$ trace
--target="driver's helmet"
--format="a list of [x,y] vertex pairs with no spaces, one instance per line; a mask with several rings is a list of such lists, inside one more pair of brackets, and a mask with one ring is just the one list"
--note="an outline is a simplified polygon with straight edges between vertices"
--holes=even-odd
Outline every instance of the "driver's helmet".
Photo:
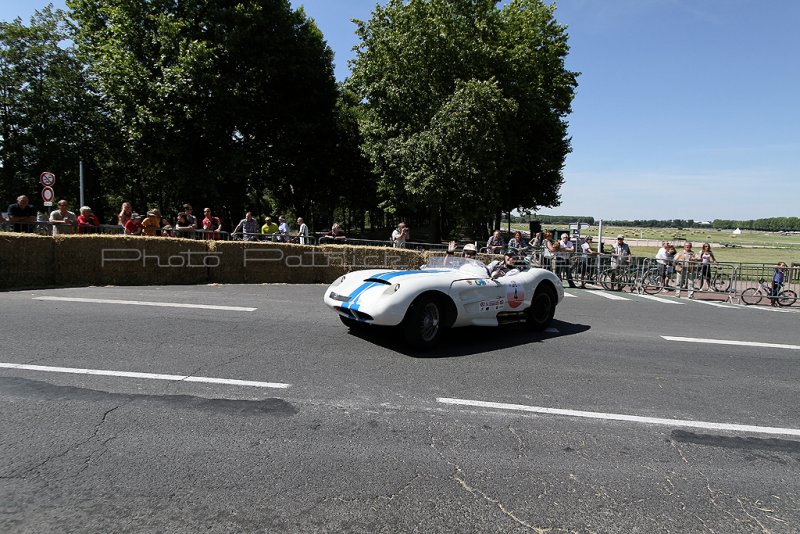
[[470,243],[463,246],[463,252],[465,256],[473,257],[477,254],[477,250],[475,246],[475,245]]

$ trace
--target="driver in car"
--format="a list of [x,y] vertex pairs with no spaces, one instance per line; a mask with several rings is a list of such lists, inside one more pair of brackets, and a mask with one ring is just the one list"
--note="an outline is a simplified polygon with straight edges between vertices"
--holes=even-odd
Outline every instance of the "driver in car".
[[497,279],[507,274],[511,271],[517,268],[515,262],[516,258],[513,252],[510,251],[505,253],[504,260],[496,260],[490,263],[487,267],[488,270],[492,279]]

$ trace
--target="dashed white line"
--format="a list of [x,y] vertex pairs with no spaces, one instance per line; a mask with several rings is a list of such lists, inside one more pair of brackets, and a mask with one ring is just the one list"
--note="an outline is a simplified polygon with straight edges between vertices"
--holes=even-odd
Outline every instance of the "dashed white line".
[[609,292],[601,291],[593,291],[592,293],[611,300],[618,300],[625,301],[629,300],[628,298],[617,295]]
[[694,302],[706,305],[723,308],[733,309],[737,309],[738,307],[734,305],[728,304],[724,304],[717,302],[713,302],[701,300],[694,300]]
[[683,305],[686,303],[675,300],[671,300],[650,295],[642,294],[636,294],[637,297],[658,302],[665,303]]
[[776,348],[794,350],[800,350],[800,346],[798,345],[757,342],[728,340],[684,337],[666,336],[660,336],[667,341],[672,341],[692,343],[729,345],[758,347],[765,348]]
[[226,306],[195,304],[158,302],[123,300],[84,298],[45,296],[41,297],[33,297],[33,300],[73,302],[124,305],[149,306],[158,307],[183,308],[202,309],[230,311],[241,311],[250,312],[255,311],[259,308],[247,307]]
[[621,421],[655,425],[676,426],[709,430],[724,430],[728,431],[780,435],[793,436],[800,436],[800,429],[723,423],[637,416],[622,414],[607,413],[540,407],[523,405],[450,398],[437,398],[437,402],[445,404],[518,411],[543,414],[595,419]]
[[10,363],[0,363],[0,368],[44,372],[92,375],[160,380],[182,382],[195,382],[254,387],[287,389],[291,384],[219,378],[183,375],[173,375],[93,369],[69,368]]
[[577,295],[574,295],[569,293],[565,291],[564,294],[565,297],[574,298],[578,298]]

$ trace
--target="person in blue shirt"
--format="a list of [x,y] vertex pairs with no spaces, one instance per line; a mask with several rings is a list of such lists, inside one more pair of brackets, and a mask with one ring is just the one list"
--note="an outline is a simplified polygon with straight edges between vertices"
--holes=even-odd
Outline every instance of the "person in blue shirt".
[[778,306],[777,297],[779,292],[780,292],[785,280],[785,270],[787,266],[784,262],[779,262],[776,266],[774,271],[771,290],[771,297],[770,301],[772,306]]

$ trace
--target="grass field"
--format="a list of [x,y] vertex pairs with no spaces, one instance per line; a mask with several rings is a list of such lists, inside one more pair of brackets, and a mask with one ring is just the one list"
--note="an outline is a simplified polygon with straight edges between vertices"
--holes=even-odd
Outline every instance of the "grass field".
[[[618,234],[624,234],[631,247],[632,253],[637,256],[654,257],[658,249],[658,246],[637,246],[634,240],[639,239],[660,241],[665,240],[675,243],[681,243],[686,240],[693,242],[698,251],[703,242],[710,242],[717,261],[737,263],[759,263],[776,264],[779,260],[789,264],[794,263],[800,266],[800,235],[783,235],[779,233],[744,231],[739,235],[733,235],[730,230],[657,228],[639,228],[604,226],[603,231],[604,241],[609,242]],[[598,226],[582,229],[581,234],[597,236]],[[529,225],[525,224],[512,224],[512,229],[527,230]],[[729,243],[737,247],[727,247],[715,246],[719,243]],[[553,225],[546,225],[548,229]]]

